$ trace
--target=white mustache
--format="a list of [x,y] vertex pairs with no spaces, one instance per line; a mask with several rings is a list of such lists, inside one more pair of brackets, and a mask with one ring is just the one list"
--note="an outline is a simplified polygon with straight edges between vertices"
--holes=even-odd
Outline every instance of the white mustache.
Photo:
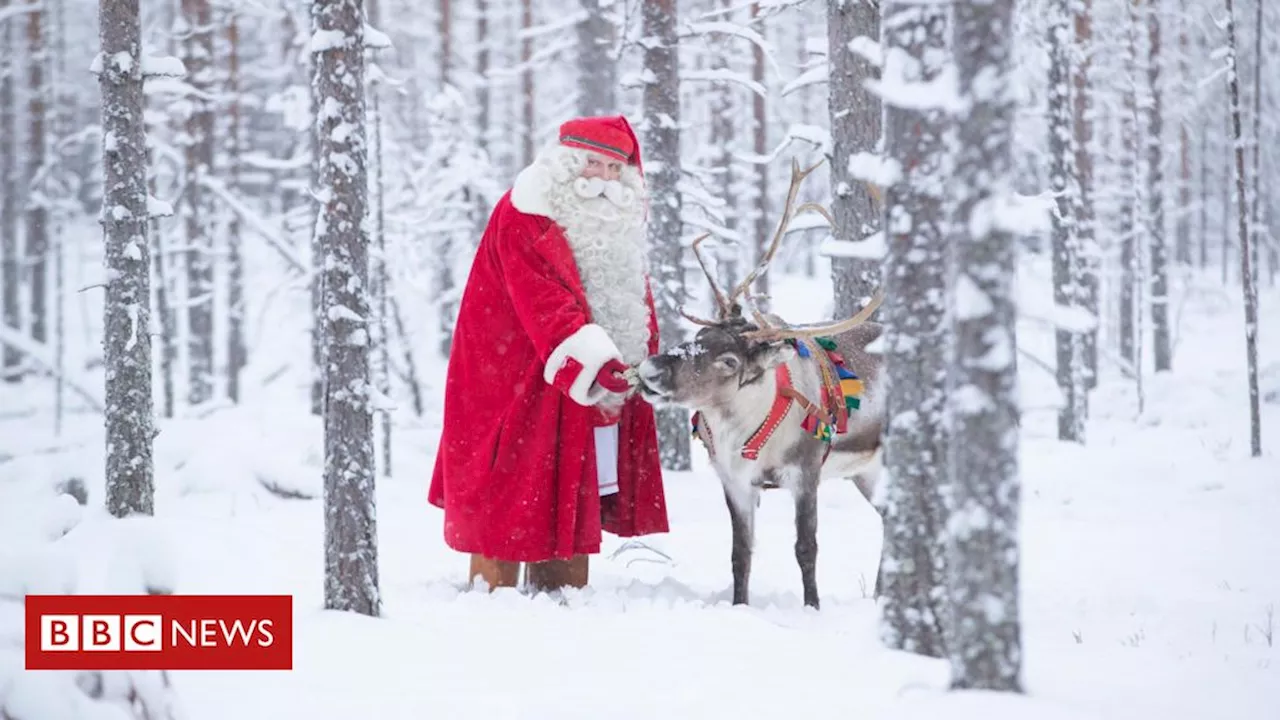
[[618,181],[609,181],[598,178],[591,178],[579,177],[573,182],[573,187],[576,194],[583,198],[593,198],[602,196],[618,207],[630,207],[636,201],[636,193]]

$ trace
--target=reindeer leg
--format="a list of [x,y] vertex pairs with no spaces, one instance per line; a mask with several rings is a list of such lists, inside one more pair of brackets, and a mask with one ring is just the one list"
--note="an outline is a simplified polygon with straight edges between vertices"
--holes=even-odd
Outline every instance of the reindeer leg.
[[748,591],[754,539],[754,502],[742,502],[726,487],[725,492],[726,502],[729,511],[732,529],[732,545],[731,562],[733,578],[733,605],[748,604]]
[[795,490],[796,542],[795,547],[796,558],[801,570],[804,599],[804,605],[819,609],[819,598],[816,580],[817,538],[817,491],[816,482],[807,480],[804,484]]

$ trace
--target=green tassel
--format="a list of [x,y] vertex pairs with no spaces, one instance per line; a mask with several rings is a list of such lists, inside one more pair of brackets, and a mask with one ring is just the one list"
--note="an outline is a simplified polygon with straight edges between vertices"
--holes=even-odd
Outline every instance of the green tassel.
[[829,337],[819,337],[815,339],[821,347],[828,351],[835,351],[837,347],[835,340]]

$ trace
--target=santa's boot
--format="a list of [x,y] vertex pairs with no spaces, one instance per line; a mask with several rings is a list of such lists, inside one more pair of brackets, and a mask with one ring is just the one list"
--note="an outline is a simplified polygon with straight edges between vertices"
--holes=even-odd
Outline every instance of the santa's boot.
[[478,578],[486,583],[490,592],[499,587],[516,587],[518,583],[520,563],[497,560],[473,553],[470,562],[469,586],[474,587]]
[[581,554],[567,560],[553,560],[527,564],[526,583],[528,591],[535,593],[544,592],[551,593],[567,587],[584,588],[588,581],[588,555]]

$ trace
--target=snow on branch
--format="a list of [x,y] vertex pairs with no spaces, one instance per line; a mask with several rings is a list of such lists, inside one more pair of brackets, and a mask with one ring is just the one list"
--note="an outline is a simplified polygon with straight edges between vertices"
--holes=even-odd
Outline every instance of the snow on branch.
[[849,41],[848,46],[848,50],[852,53],[861,57],[877,68],[883,67],[884,60],[881,46],[878,41],[866,36],[858,36]]
[[721,17],[734,14],[740,11],[756,8],[757,14],[753,20],[765,20],[770,16],[794,7],[799,7],[809,2],[809,0],[749,0],[749,1],[723,7],[719,9],[704,12],[698,17],[705,18]]
[[59,377],[94,410],[100,413],[105,413],[105,407],[102,401],[85,386],[57,370],[56,364],[51,358],[52,354],[46,345],[23,335],[17,331],[0,324],[0,346],[8,346],[29,358],[55,377]]
[[932,80],[922,82],[905,79],[919,62],[901,48],[893,48],[885,55],[882,76],[879,80],[872,79],[865,81],[864,87],[881,98],[885,103],[898,108],[920,111],[927,110],[942,110],[946,112],[956,112],[964,107],[958,91],[958,81],[955,65],[949,64]]
[[148,194],[147,199],[147,210],[149,219],[154,219],[174,216],[174,210],[173,205]]
[[187,72],[185,66],[179,58],[171,56],[144,56],[142,60],[142,68],[144,77],[152,77],[175,78],[185,77]]
[[836,258],[875,260],[881,260],[887,255],[887,246],[882,232],[877,232],[860,241],[840,240],[829,236],[819,247],[819,254],[827,257]]
[[515,34],[515,40],[534,39],[550,35],[558,35],[573,30],[582,22],[588,18],[588,12],[584,9],[580,9],[576,12],[563,16],[557,21],[518,30]]
[[894,160],[876,154],[864,152],[850,154],[848,161],[848,171],[851,178],[882,188],[887,188],[896,184],[901,180],[902,172],[899,163]]
[[803,88],[828,82],[829,76],[829,66],[827,62],[818,63],[786,84],[781,91],[781,95],[784,97]]
[[44,2],[37,1],[1,8],[0,9],[0,26],[12,19],[15,19],[24,14],[42,11],[45,9]]
[[726,69],[713,69],[682,71],[682,82],[698,81],[713,82],[727,82],[742,85],[761,97],[768,98],[768,92],[764,85],[754,80],[742,73]]
[[259,215],[242,202],[221,180],[202,174],[198,178],[201,185],[215,194],[235,212],[280,254],[291,267],[304,275],[309,272],[307,263],[297,255],[291,245],[269,224]]
[[782,73],[774,55],[774,49],[760,33],[741,24],[727,21],[711,21],[707,22],[697,22],[686,24],[685,29],[678,34],[681,40],[701,35],[722,34],[740,38],[760,48],[766,60],[776,74]]
[[363,27],[364,47],[367,49],[390,49],[394,47],[392,40],[387,34],[375,28],[366,22]]
[[[309,43],[309,52],[314,54],[347,47],[352,44],[344,31],[336,30],[317,29],[313,34]],[[362,46],[366,49],[385,49],[393,47],[389,36],[365,23],[362,29]]]
[[807,142],[820,148],[824,154],[828,154],[833,143],[830,133],[826,128],[820,126],[797,123],[788,126],[787,141],[796,141]]

